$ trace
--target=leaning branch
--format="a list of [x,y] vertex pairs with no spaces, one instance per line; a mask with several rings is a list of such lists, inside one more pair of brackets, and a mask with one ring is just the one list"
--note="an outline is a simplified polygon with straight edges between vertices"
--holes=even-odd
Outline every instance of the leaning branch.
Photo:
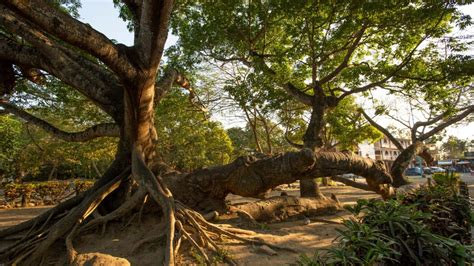
[[12,104],[8,103],[4,101],[0,101],[0,106],[10,113],[19,117],[37,126],[52,135],[63,140],[71,142],[83,142],[91,140],[95,138],[102,137],[118,137],[120,133],[118,128],[114,123],[109,123],[99,124],[82,131],[78,132],[67,132],[60,129],[54,126],[48,122],[41,119],[23,110]]
[[400,151],[404,150],[403,146],[401,144],[388,130],[377,123],[369,116],[362,110],[360,110],[365,119],[374,127],[385,135]]
[[190,190],[185,193],[176,193],[176,199],[193,208],[208,208],[214,203],[208,202],[201,202],[203,198],[223,201],[229,193],[246,197],[256,197],[279,185],[292,183],[298,180],[339,175],[347,173],[353,173],[366,178],[370,190],[380,192],[379,185],[391,183],[392,179],[383,163],[352,154],[337,152],[313,152],[307,148],[297,152],[289,152],[259,160],[252,156],[240,157],[230,164],[206,169],[201,169],[188,174],[165,176],[164,181],[172,191]]

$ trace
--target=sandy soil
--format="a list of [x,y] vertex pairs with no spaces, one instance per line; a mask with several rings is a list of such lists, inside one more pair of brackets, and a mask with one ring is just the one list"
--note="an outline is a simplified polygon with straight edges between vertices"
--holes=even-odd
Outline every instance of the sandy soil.
[[51,206],[38,206],[36,207],[19,208],[7,209],[0,209],[0,229],[12,226],[34,217],[49,209]]
[[[329,247],[337,235],[336,229],[343,227],[341,225],[312,220],[310,224],[305,224],[303,220],[298,221],[268,224],[259,229],[251,231],[249,237],[258,237],[273,244],[290,247],[296,249],[298,253],[277,250],[277,255],[267,255],[257,247],[240,244],[234,241],[227,240],[221,247],[229,252],[234,260],[240,265],[282,265],[295,264],[300,254],[304,253],[310,256],[314,251]],[[124,226],[127,221],[108,226],[105,234],[96,233],[83,235],[74,244],[80,253],[99,252],[128,259],[132,265],[157,265],[156,256],[158,244],[145,244],[135,253],[131,252],[134,245],[139,241],[153,234],[156,219],[149,217],[138,226]],[[48,209],[48,207],[35,207],[31,208],[6,209],[0,210],[0,228],[7,227],[31,218]],[[329,197],[331,193],[335,193],[342,204],[354,204],[358,199],[379,197],[373,193],[346,186],[333,186],[331,187],[322,187],[322,192]],[[347,212],[343,211],[334,215],[318,217],[322,219],[338,222],[350,216]],[[272,191],[269,196],[279,195],[283,190],[290,195],[298,195],[298,186],[289,188],[285,185],[281,190]],[[230,195],[228,199],[235,203],[254,201],[255,199]],[[474,177],[466,176],[462,178],[468,183],[470,193],[474,193]],[[55,263],[62,263],[62,257],[58,254],[65,254],[57,249],[50,262]],[[225,219],[218,222],[223,225],[237,228],[235,219]],[[178,261],[183,265],[188,265],[192,263],[189,257],[181,257]],[[185,245],[181,248],[188,251],[190,247]],[[422,178],[414,181],[423,182]]]

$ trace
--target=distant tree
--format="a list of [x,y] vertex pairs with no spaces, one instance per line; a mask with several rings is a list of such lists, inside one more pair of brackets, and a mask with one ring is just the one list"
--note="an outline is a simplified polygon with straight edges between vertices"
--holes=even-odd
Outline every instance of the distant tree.
[[180,90],[174,90],[167,95],[156,109],[155,114],[155,118],[161,122],[156,125],[158,135],[160,135],[157,145],[157,153],[159,157],[173,167],[181,171],[189,171],[200,168],[225,164],[229,163],[232,155],[233,149],[231,140],[219,122],[209,121],[208,114],[197,108],[189,102],[189,96]]
[[468,148],[473,146],[474,144],[474,140],[467,140],[460,139],[454,136],[449,136],[447,140],[446,141],[442,143],[441,147],[442,151],[446,154],[446,159],[459,159],[464,157],[464,152],[468,151]]

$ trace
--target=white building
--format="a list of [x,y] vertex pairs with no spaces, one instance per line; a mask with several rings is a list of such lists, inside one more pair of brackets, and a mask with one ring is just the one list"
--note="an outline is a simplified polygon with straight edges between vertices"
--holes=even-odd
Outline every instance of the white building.
[[[359,149],[358,155],[372,159],[384,161],[387,167],[391,167],[394,161],[401,152],[386,136],[380,140],[374,143],[370,143],[366,141],[358,145]],[[412,143],[407,139],[397,139],[404,148],[408,147]]]

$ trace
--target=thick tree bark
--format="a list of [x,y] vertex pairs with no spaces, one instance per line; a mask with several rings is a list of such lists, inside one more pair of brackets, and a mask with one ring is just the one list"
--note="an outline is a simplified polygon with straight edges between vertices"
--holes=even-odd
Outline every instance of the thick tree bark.
[[327,109],[324,98],[324,96],[319,99],[321,100],[316,100],[312,107],[312,111],[310,121],[308,125],[307,129],[303,137],[304,146],[309,149],[314,150],[320,149],[324,145],[322,136],[320,135],[322,134],[325,122],[324,116]]
[[430,152],[428,148],[425,145],[424,147],[419,150],[422,150],[418,153],[418,157],[419,156],[426,162],[427,166],[432,166],[434,161],[435,160],[433,156]]

